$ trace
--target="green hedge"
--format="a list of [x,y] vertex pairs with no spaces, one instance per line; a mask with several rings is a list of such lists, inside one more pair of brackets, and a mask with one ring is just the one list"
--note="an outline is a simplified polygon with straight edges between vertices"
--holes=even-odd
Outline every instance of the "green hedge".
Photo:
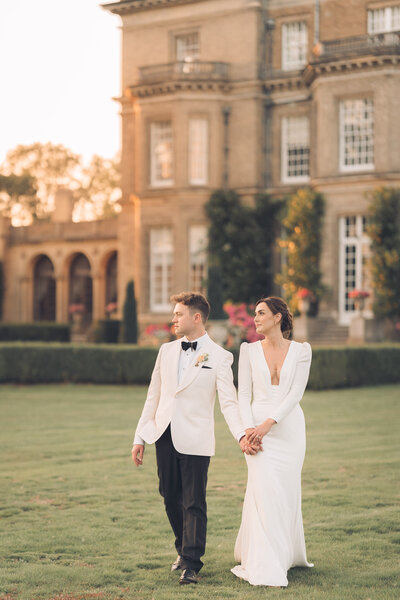
[[64,382],[134,384],[145,384],[149,382],[157,354],[157,350],[153,348],[139,348],[133,345],[90,345],[23,343],[6,343],[0,345],[0,382],[33,383]]
[[97,343],[118,343],[119,335],[120,331],[121,321],[114,319],[104,319],[97,322],[94,333],[94,341]]
[[[0,343],[0,382],[31,383],[64,382],[132,384],[148,384],[157,354],[157,349],[140,347],[133,345],[88,345],[28,343],[16,343]],[[317,348],[313,350],[313,360],[308,388],[313,390],[383,384],[400,382],[400,344],[382,345],[354,347]],[[234,372],[237,372],[237,351],[235,354]]]
[[58,342],[70,342],[70,328],[68,324],[63,324],[51,322],[45,322],[32,323],[0,323],[0,341],[35,341]]

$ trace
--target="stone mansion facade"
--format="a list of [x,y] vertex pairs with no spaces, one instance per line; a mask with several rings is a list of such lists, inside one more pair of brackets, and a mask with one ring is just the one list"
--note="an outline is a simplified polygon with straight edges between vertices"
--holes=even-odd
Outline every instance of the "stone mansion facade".
[[122,91],[120,99],[122,127],[122,211],[115,223],[46,224],[28,227],[24,233],[2,230],[1,250],[7,273],[6,320],[35,319],[35,280],[38,261],[51,260],[56,284],[55,319],[66,320],[68,303],[73,300],[71,270],[80,256],[80,268],[92,289],[92,318],[103,316],[106,302],[118,297],[122,301],[127,280],[134,279],[141,323],[168,322],[170,314],[169,295],[183,289],[203,290],[206,269],[207,222],[203,208],[214,188],[233,188],[249,203],[259,191],[281,196],[307,185],[324,194],[326,200],[321,267],[330,292],[321,304],[321,317],[348,326],[355,308],[347,293],[355,288],[370,289],[367,265],[369,249],[365,223],[369,192],[381,186],[400,186],[400,122],[398,105],[400,96],[400,1],[386,0],[124,0],[107,4],[103,8],[122,17]]

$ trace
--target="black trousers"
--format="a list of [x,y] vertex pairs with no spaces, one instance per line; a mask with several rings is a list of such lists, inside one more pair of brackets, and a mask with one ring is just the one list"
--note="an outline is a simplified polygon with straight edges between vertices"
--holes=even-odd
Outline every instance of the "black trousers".
[[176,539],[175,544],[178,554],[182,556],[182,568],[189,568],[198,572],[204,564],[200,559],[204,554],[206,543],[207,509],[206,500],[206,490],[208,469],[211,457],[181,454],[174,448],[171,437],[170,425],[165,432],[156,442],[156,453],[160,493],[164,500],[166,512]]

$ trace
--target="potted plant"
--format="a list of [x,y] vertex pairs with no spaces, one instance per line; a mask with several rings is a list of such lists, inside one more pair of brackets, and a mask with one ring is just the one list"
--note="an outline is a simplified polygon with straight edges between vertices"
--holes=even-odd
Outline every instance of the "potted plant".
[[364,309],[365,299],[369,297],[370,293],[366,291],[358,289],[353,289],[353,290],[349,292],[348,297],[353,300],[354,300],[354,305],[357,311],[361,314]]
[[78,329],[81,327],[85,310],[85,305],[82,303],[76,302],[78,303],[72,303],[69,307],[69,313],[71,316],[74,327],[74,328]]
[[301,315],[307,315],[310,308],[310,303],[315,300],[315,296],[313,292],[306,288],[300,288],[297,292],[298,308]]

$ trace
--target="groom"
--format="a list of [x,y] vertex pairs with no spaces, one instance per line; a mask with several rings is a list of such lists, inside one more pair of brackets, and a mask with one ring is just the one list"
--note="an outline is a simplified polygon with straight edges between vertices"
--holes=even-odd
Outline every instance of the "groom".
[[198,583],[197,574],[203,565],[201,558],[205,552],[207,515],[206,496],[207,475],[210,459],[215,450],[214,425],[214,403],[217,390],[221,410],[234,437],[238,440],[243,452],[257,453],[248,446],[241,421],[231,367],[233,356],[210,339],[205,330],[205,325],[211,309],[207,300],[202,294],[187,292],[173,296],[171,300],[175,305],[172,322],[177,336],[184,336],[179,339],[162,345],[159,351],[142,413],[135,433],[132,458],[137,467],[143,463],[144,444],[155,442],[160,492],[164,499],[165,509],[176,539],[175,544],[179,556],[171,567],[172,571],[181,569],[180,584]]

